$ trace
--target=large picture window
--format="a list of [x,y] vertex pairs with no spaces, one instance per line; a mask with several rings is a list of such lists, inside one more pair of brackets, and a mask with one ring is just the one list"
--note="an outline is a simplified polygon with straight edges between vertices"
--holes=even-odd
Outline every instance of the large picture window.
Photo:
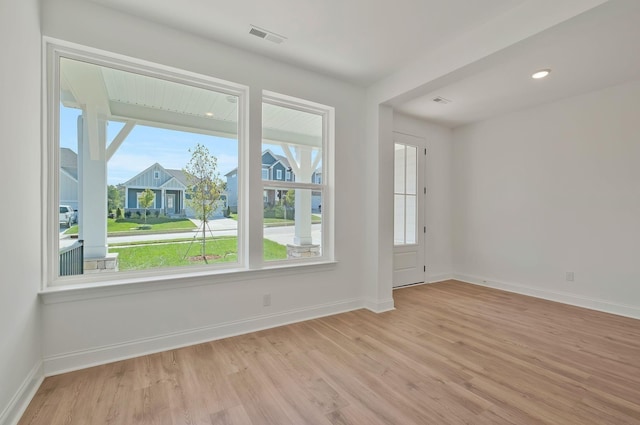
[[225,200],[238,198],[237,171],[239,167],[238,106],[240,93],[205,81],[196,81],[149,73],[121,64],[106,64],[101,61],[61,54],[55,58],[57,74],[53,109],[57,130],[57,204],[73,210],[71,221],[60,212],[58,236],[58,276],[119,273],[130,271],[207,266],[223,267],[238,266],[239,253],[237,203],[232,213]]
[[[47,43],[48,62],[47,113],[48,120],[46,149],[49,173],[45,178],[49,215],[47,253],[48,285],[118,280],[126,276],[148,278],[196,273],[226,273],[259,268],[267,261],[269,269],[290,261],[315,262],[333,259],[332,236],[328,226],[332,209],[331,178],[327,173],[333,137],[333,108],[273,93],[263,93],[262,152],[249,150],[248,87],[134,60],[117,59]],[[262,156],[262,186],[249,185],[247,152]],[[244,210],[263,208],[263,222],[250,221]],[[263,240],[262,259],[258,250],[249,251],[249,240]]]

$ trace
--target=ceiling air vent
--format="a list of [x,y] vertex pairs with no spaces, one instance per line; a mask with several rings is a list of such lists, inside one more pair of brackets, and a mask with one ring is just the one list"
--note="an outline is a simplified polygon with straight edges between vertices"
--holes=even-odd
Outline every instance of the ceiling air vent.
[[270,41],[277,44],[281,44],[287,38],[285,37],[259,27],[253,26],[255,25],[250,25],[250,29],[249,33],[260,38]]
[[437,103],[444,104],[452,103],[451,102],[451,100],[449,100],[440,96],[433,98],[433,101]]

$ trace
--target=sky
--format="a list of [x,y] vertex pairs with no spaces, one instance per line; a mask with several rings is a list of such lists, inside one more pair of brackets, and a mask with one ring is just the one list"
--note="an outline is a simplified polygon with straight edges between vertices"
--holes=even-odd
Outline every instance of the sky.
[[[108,185],[116,185],[127,181],[156,162],[166,169],[184,169],[191,157],[189,150],[199,143],[207,147],[210,153],[218,159],[218,171],[223,179],[226,173],[237,167],[238,163],[238,140],[213,136],[156,128],[137,124],[108,163]],[[67,108],[60,105],[60,146],[69,148],[77,153],[78,149],[77,136],[77,118],[81,111],[77,109]],[[107,129],[108,145],[125,124],[118,122],[109,122]]]
[[[191,157],[189,149],[193,148],[199,143],[208,148],[210,154],[217,158],[220,177],[225,180],[224,175],[238,166],[238,141],[233,139],[146,126],[142,125],[136,125],[108,163],[107,176],[108,185],[116,185],[124,183],[157,162],[166,169],[181,169],[185,168]],[[81,109],[67,108],[60,104],[60,146],[78,152],[77,131],[77,118],[81,113]],[[120,122],[110,121],[107,127],[108,146],[125,124]],[[264,144],[262,148],[271,150],[275,154],[284,156],[283,148],[273,144]]]

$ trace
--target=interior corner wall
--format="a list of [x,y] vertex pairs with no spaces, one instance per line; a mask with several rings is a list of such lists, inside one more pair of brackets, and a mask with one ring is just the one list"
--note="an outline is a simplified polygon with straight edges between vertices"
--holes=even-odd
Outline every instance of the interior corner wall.
[[40,47],[41,43],[38,0],[26,0],[18,2],[1,2],[0,7],[0,38],[8,42],[4,47],[0,86],[0,127],[2,131],[2,153],[0,157],[0,178],[4,181],[3,194],[5,215],[2,228],[2,246],[0,253],[0,268],[2,272],[0,280],[0,424],[12,424],[16,421],[42,377],[41,358],[41,329],[38,294],[41,278],[40,254],[41,250],[40,151]]
[[[453,227],[454,269],[457,277],[463,280],[619,314],[640,318],[640,272],[638,266],[640,247],[640,144],[639,132],[640,112],[640,80],[627,83],[455,129],[453,144]],[[574,280],[568,282],[566,272],[573,272]]]
[[[367,234],[363,218],[367,183],[361,158],[365,148],[365,89],[221,44],[82,0],[50,0],[43,2],[42,29],[44,35],[246,85],[258,100],[263,89],[335,107],[335,247],[337,265],[308,271],[278,273],[257,279],[217,282],[214,277],[204,278],[196,285],[181,288],[47,304],[43,307],[45,373],[51,374],[142,354],[284,323],[361,307],[364,303],[363,285]],[[271,294],[272,306],[264,307],[262,302],[264,294]]]
[[452,261],[451,176],[452,130],[443,126],[395,112],[393,118],[393,131],[420,137],[426,140],[427,148],[426,173],[427,196],[426,203],[426,217],[427,237],[425,250],[427,270],[427,282],[434,282],[449,279],[453,276]]

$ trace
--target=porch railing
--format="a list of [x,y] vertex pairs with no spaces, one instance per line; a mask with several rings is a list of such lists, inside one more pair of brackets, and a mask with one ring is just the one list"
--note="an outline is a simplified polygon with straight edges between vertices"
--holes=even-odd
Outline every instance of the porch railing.
[[60,250],[59,257],[59,275],[64,276],[79,275],[83,274],[83,265],[84,261],[83,254],[83,240],[79,240],[70,245]]

